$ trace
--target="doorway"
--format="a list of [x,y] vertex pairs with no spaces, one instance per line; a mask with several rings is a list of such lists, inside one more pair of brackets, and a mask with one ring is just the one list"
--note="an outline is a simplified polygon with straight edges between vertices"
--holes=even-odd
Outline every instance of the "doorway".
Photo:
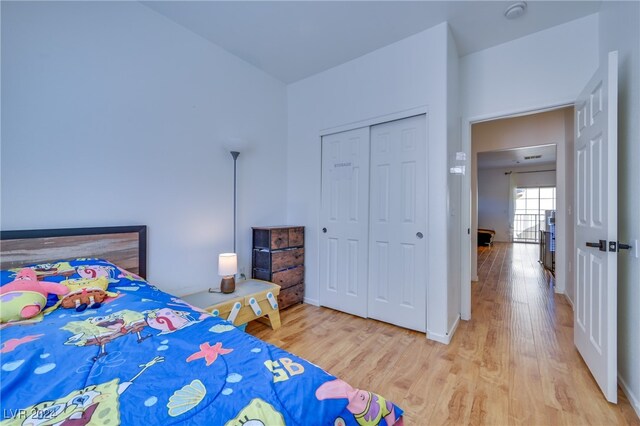
[[[554,291],[567,294],[569,302],[573,302],[572,256],[573,236],[572,216],[573,190],[572,180],[573,170],[573,106],[527,114],[474,123],[471,128],[472,151],[471,166],[472,199],[471,203],[472,277],[478,280],[478,229],[487,228],[494,232],[494,241],[514,243],[538,243],[548,240],[546,248],[554,251],[555,268]],[[553,241],[549,240],[547,234],[554,230]],[[554,216],[552,227],[548,215]]]

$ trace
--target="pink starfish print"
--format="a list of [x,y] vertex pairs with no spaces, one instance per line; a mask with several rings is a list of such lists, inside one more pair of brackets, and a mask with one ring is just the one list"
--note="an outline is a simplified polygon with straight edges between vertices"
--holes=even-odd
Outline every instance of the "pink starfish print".
[[17,347],[22,344],[30,342],[38,339],[44,335],[42,333],[37,335],[31,335],[20,338],[16,338],[10,339],[5,342],[0,350],[0,353],[7,353],[13,351]]
[[206,362],[206,366],[210,366],[218,357],[218,355],[224,355],[229,353],[233,351],[233,349],[227,349],[223,348],[221,342],[216,343],[213,347],[207,342],[205,342],[200,345],[200,351],[197,352],[189,356],[186,360],[188,362],[201,358],[205,358]]

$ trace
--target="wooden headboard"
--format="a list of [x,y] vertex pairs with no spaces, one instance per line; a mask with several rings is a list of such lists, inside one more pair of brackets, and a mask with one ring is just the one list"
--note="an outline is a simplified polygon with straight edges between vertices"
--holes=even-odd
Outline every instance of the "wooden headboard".
[[146,279],[147,267],[147,230],[145,225],[140,226],[130,226],[29,230],[0,231],[0,269],[8,269],[35,263],[45,263],[53,261],[87,257],[105,259]]

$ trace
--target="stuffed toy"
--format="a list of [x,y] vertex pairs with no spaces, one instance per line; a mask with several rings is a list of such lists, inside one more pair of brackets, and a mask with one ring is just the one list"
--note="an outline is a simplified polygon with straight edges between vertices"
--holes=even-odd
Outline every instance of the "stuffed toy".
[[63,308],[72,309],[81,312],[88,308],[93,309],[99,308],[104,300],[108,297],[115,297],[119,294],[106,291],[110,282],[107,277],[92,278],[74,279],[65,280],[60,283],[68,289],[68,293],[59,297],[59,302],[55,305],[47,309],[47,312],[56,309],[61,304]]
[[46,305],[48,294],[65,295],[69,290],[65,286],[55,283],[50,282],[38,281],[36,272],[28,267],[19,271],[16,276],[14,281],[0,287],[0,323],[14,322],[29,319],[35,319]]
[[320,387],[316,389],[315,395],[318,400],[333,399],[348,399],[347,410],[352,413],[357,424],[362,425],[382,425],[384,420],[386,425],[398,425],[394,405],[378,395],[373,393],[356,389],[340,379],[337,379],[323,383]]

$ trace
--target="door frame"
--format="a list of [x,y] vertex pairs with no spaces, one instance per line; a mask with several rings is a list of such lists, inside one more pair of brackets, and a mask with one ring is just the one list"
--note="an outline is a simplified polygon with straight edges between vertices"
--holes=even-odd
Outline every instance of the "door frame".
[[428,118],[429,113],[427,104],[417,107],[388,114],[366,118],[358,121],[330,127],[319,130],[320,143],[322,137],[341,132],[348,131],[363,127],[368,127],[388,122],[425,114]]
[[[427,169],[425,187],[425,201],[427,213],[429,211],[429,157],[429,142],[430,138],[429,115],[429,109],[427,105],[421,105],[416,107],[387,114],[366,118],[362,120],[322,129],[318,131],[318,142],[320,146],[322,158],[322,137],[333,134],[353,130],[364,127],[370,127],[376,125],[420,115],[424,115],[426,126],[426,139],[425,162]],[[428,332],[429,295],[432,283],[431,276],[427,273],[425,285],[425,321],[426,338],[441,341]],[[427,214],[426,233],[427,239],[425,258],[426,263],[430,257],[430,252],[439,250],[439,244],[433,239],[428,238],[430,231],[430,226],[429,215]],[[320,234],[322,228],[321,223],[322,219],[321,215],[318,215],[318,221],[315,226],[318,231],[317,240],[319,243],[321,237]],[[318,192],[319,204],[322,209],[322,175],[320,177],[320,187]],[[318,249],[316,260],[317,264],[320,265],[320,253]],[[321,305],[320,300],[320,296],[318,293],[318,305]],[[322,173],[322,164],[319,171]],[[318,283],[321,284],[318,275]]]
[[[472,209],[471,179],[473,171],[478,172],[472,165],[476,164],[476,159],[472,157],[472,146],[471,129],[473,124],[505,118],[510,118],[553,110],[575,105],[575,99],[559,99],[552,102],[474,116],[462,118],[461,140],[462,150],[466,155],[468,172],[462,176],[461,204],[460,225],[464,229],[469,229],[468,233],[462,232],[460,244],[461,250],[460,256],[462,269],[461,273],[460,294],[461,319],[470,321],[472,316],[471,307],[471,281],[478,281],[477,268],[473,268],[473,262],[477,262],[477,258],[474,254],[477,237],[472,235]],[[555,292],[564,293],[566,289],[564,278],[566,276],[565,265],[561,265],[561,269],[563,276],[562,280],[557,279],[561,274],[557,274]],[[563,187],[566,187],[566,182],[574,177],[564,175]],[[557,153],[556,164],[559,164],[560,157]],[[566,194],[564,190],[562,195],[566,200]],[[558,197],[556,197],[556,209],[558,205]],[[560,169],[556,165],[556,170]],[[566,246],[563,250],[566,252]],[[567,243],[563,242],[563,246]]]

